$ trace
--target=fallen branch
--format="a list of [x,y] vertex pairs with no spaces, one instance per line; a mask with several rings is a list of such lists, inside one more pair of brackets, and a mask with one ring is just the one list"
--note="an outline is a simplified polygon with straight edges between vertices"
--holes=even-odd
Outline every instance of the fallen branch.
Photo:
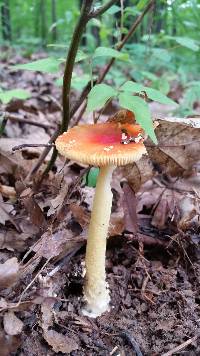
[[38,170],[48,154],[51,149],[51,146],[50,146],[55,140],[58,136],[60,131],[60,128],[58,128],[51,137],[47,145],[44,150],[41,154],[36,164],[35,164],[26,178],[26,181],[30,181],[29,180]]
[[51,147],[49,148],[55,147],[55,144],[51,143],[46,143],[48,144],[23,144],[16,146],[13,147],[12,150],[13,151],[21,150],[25,148],[38,147]]
[[48,129],[52,128],[55,129],[55,125],[41,123],[39,122],[27,119],[26,119],[22,116],[18,114],[14,114],[7,112],[6,111],[3,115],[5,120],[17,121],[17,122],[26,124],[36,126],[41,128]]
[[197,335],[189,339],[183,343],[176,347],[170,351],[169,351],[166,353],[162,354],[162,356],[171,356],[184,349],[189,345],[195,341],[196,341],[198,337]]

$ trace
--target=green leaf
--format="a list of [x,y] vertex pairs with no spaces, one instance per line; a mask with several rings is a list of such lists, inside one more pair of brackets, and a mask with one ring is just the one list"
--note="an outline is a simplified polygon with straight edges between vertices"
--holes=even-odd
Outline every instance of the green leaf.
[[86,174],[83,178],[83,183],[87,185],[89,187],[96,187],[97,179],[99,172],[99,168],[93,167],[92,167],[88,173],[89,174]]
[[150,137],[155,144],[157,144],[157,139],[154,131],[153,124],[151,118],[151,114],[149,108],[147,104],[143,99],[139,97],[133,96],[127,93],[121,93],[119,96],[119,102],[121,107],[129,110],[133,112],[136,120],[146,132]]
[[117,91],[110,86],[109,86],[105,84],[98,84],[93,87],[88,96],[87,108],[86,111],[87,113],[100,108],[104,106],[109,99],[117,95]]
[[146,87],[141,84],[135,82],[129,81],[125,82],[120,88],[120,92],[122,89],[122,91],[126,91],[131,92],[131,93],[144,91],[144,89]]
[[141,84],[130,81],[128,81],[119,89],[125,92],[138,93],[145,91],[149,99],[159,102],[163,104],[176,104],[177,106],[177,103],[159,91],[155,89],[141,85]]
[[149,80],[153,81],[153,82],[157,80],[158,77],[154,74],[148,71],[141,71],[141,73],[143,76],[143,77],[148,79]]
[[144,89],[147,94],[148,98],[149,98],[154,101],[156,101],[163,104],[176,104],[177,106],[177,103],[159,91],[155,89],[147,87],[144,88],[146,89]]
[[76,75],[72,77],[71,87],[79,91],[81,91],[90,80],[91,78],[92,77],[88,74],[84,74],[80,76]]
[[195,40],[191,39],[192,38],[180,37],[176,37],[175,39],[177,43],[179,43],[181,45],[194,51],[198,51],[199,50],[199,46],[196,44]]
[[115,58],[121,60],[127,61],[129,58],[129,57],[128,53],[123,53],[114,49],[107,47],[97,47],[93,55],[93,58],[102,57],[108,57]]
[[107,10],[106,14],[113,15],[116,13],[121,11],[121,7],[117,6],[118,5],[114,5],[112,6]]
[[31,62],[24,64],[20,64],[13,66],[12,65],[12,69],[18,69],[27,70],[44,72],[49,73],[55,73],[59,71],[60,61],[52,57],[47,57],[49,58],[46,58]]
[[171,40],[175,40],[176,42],[182,46],[192,50],[194,51],[198,51],[199,50],[199,46],[197,45],[195,40],[191,38],[185,37],[180,37],[176,36],[176,37],[169,36],[167,37],[171,39]]
[[90,56],[84,52],[80,50],[78,50],[75,61],[76,63],[84,60],[88,59]]
[[166,95],[168,94],[170,90],[170,86],[169,82],[166,78],[162,77],[160,78],[156,81],[156,85],[157,84],[159,90],[164,94]]
[[140,0],[136,6],[138,10],[142,10],[144,7],[145,5],[146,7],[147,1],[148,0]]
[[13,98],[16,98],[24,100],[25,99],[29,98],[31,95],[28,91],[21,89],[15,89],[11,90],[5,91],[0,91],[0,100],[5,104],[9,103]]

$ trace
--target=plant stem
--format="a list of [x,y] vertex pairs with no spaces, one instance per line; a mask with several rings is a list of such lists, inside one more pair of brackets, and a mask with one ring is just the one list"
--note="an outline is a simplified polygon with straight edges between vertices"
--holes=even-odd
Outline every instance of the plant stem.
[[77,24],[75,28],[69,49],[66,61],[63,80],[62,105],[63,103],[63,117],[61,127],[61,133],[67,130],[69,124],[70,118],[70,93],[72,74],[76,56],[81,38],[87,23],[89,19],[89,15],[92,6],[93,0],[84,0],[83,3],[80,16]]
[[92,11],[89,16],[90,19],[96,17],[100,16],[101,15],[106,11],[113,5],[115,4],[113,3],[115,3],[119,0],[110,0],[95,11]]

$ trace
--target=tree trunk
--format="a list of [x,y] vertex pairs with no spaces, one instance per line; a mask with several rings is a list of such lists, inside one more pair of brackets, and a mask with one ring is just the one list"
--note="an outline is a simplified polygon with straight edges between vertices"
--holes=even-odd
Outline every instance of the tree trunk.
[[52,23],[52,41],[55,42],[57,41],[57,28],[56,23],[57,19],[56,10],[56,0],[52,0],[51,3],[51,7]]
[[42,45],[45,46],[46,44],[47,31],[46,26],[46,11],[45,0],[40,0],[40,6],[41,22],[41,31]]
[[10,14],[9,0],[4,0],[1,7],[1,11],[2,27],[2,36],[4,40],[6,40],[11,41],[12,37],[11,27]]

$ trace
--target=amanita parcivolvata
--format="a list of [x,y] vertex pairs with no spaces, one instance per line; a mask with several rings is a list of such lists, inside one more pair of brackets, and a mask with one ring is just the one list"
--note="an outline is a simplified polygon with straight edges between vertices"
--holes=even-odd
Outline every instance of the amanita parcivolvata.
[[[98,176],[89,228],[86,249],[86,272],[84,288],[84,296],[86,303],[82,313],[91,317],[96,317],[109,310],[110,295],[108,285],[106,281],[105,261],[106,251],[106,242],[111,212],[112,202],[111,182],[113,170],[118,166],[122,166],[139,160],[146,151],[143,141],[142,135],[143,131],[141,127],[136,124],[132,125],[128,123],[121,124],[118,122],[107,122],[99,124],[87,124],[73,127],[58,137],[55,143],[58,151],[64,156],[72,160],[86,164],[100,167],[100,171]],[[131,136],[127,133],[131,132]]]

